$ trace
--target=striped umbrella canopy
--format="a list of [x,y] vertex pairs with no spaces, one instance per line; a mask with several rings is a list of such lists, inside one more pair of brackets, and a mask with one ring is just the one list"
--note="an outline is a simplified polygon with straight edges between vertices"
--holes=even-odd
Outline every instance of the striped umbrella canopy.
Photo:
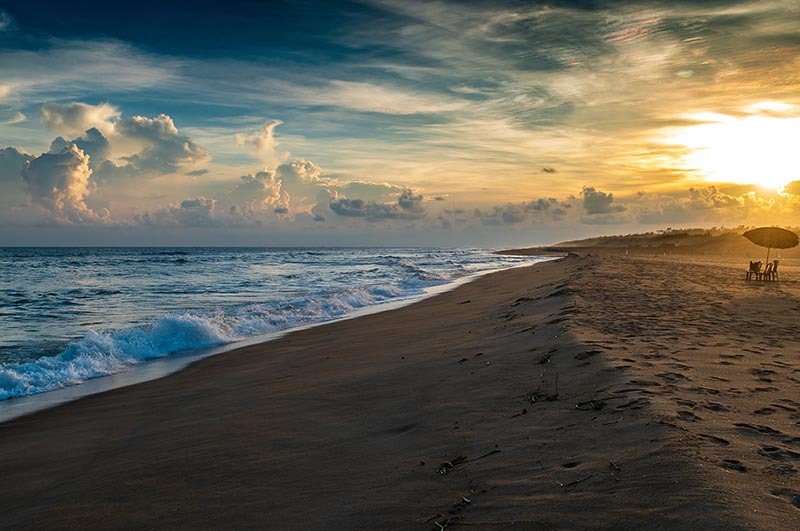
[[757,245],[768,248],[766,261],[768,262],[771,248],[785,249],[795,247],[800,243],[800,239],[797,234],[789,230],[777,227],[761,227],[745,232],[743,236]]

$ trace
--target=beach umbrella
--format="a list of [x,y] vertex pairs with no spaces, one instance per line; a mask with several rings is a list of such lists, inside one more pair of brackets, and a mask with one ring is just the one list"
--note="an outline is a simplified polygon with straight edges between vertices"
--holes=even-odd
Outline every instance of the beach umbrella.
[[800,239],[797,234],[789,230],[776,227],[761,227],[746,232],[742,235],[757,245],[768,248],[766,261],[769,262],[769,255],[771,248],[785,249],[795,247],[800,243]]

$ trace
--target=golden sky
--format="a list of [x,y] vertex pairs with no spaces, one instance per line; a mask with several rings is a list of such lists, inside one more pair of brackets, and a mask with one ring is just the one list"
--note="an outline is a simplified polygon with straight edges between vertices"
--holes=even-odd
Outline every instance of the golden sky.
[[[10,0],[0,15],[0,244],[46,243],[65,238],[72,243],[312,244],[503,245],[550,242],[565,238],[683,226],[800,224],[800,165],[794,144],[800,136],[800,3],[784,0],[753,2],[692,1],[414,2],[389,1],[231,4],[223,11],[188,10],[180,1],[168,7],[153,3],[74,15]],[[187,22],[176,26],[176,13]]]

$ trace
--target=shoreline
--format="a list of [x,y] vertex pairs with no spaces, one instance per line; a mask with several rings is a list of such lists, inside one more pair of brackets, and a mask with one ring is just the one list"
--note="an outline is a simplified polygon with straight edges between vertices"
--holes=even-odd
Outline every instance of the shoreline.
[[[528,263],[523,263],[506,268],[486,270],[465,275],[445,284],[425,288],[422,293],[363,307],[336,318],[297,326],[251,337],[230,343],[209,347],[180,351],[144,361],[130,366],[120,372],[88,379],[78,383],[34,394],[11,398],[0,401],[0,424],[27,415],[73,401],[119,388],[131,386],[166,377],[184,369],[193,363],[209,357],[228,353],[242,348],[274,341],[292,333],[336,322],[401,308],[454,289],[483,276],[508,269],[527,266],[556,258],[542,255],[542,260]],[[536,255],[528,255],[536,259]]]
[[[0,424],[0,465],[7,479],[0,487],[0,525],[51,528],[166,527],[304,529],[423,529],[464,524],[480,529],[644,529],[794,529],[800,519],[800,493],[796,487],[800,439],[800,405],[796,399],[800,372],[790,310],[800,306],[800,286],[793,282],[775,291],[733,280],[738,268],[622,257],[575,256],[502,271],[409,306],[297,332],[274,341],[207,358],[165,378],[100,394]],[[752,321],[752,308],[771,323],[758,334],[742,325]]]

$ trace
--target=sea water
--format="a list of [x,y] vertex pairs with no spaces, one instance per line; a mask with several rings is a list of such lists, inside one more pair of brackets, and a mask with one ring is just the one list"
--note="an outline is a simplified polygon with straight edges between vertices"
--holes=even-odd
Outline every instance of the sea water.
[[469,275],[529,263],[542,258],[501,256],[481,249],[346,248],[0,248],[0,400],[35,394],[77,384],[98,377],[115,374],[142,363],[188,351],[238,342],[248,338],[345,317],[358,310],[390,302],[416,299],[433,287],[446,285]]

